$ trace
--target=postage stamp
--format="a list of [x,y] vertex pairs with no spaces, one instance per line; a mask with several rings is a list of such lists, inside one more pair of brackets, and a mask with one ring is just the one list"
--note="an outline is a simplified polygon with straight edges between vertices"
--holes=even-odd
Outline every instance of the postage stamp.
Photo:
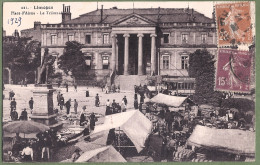
[[240,45],[243,44],[251,44],[253,39],[252,38],[252,30],[250,6],[250,2],[234,2],[236,3],[215,4],[216,20],[217,24],[218,44],[220,46]]
[[215,89],[217,90],[224,91],[245,92],[249,92],[250,90],[250,86],[251,64],[251,56],[250,52],[246,51],[233,50],[229,49],[219,49],[218,54],[218,58],[216,74],[215,85]]

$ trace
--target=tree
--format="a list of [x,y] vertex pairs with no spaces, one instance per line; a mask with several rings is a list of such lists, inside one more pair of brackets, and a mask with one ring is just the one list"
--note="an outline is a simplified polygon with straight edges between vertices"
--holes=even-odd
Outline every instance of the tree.
[[200,104],[212,104],[218,106],[220,106],[222,97],[223,96],[221,92],[214,91],[215,77],[215,71],[214,62],[215,64],[214,56],[212,55],[205,49],[201,50],[199,49],[195,51],[196,52],[190,54],[189,63],[189,74],[190,76],[195,78],[196,84],[194,98],[195,102],[199,103]]
[[69,41],[65,43],[67,44],[66,45],[65,49],[64,54],[59,57],[58,66],[61,70],[62,69],[68,76],[70,71],[72,74],[72,76],[76,77],[81,75],[85,72],[86,68],[85,58],[84,55],[81,50],[82,46],[83,45],[75,41]]
[[[21,80],[22,79],[28,78],[27,76],[32,73],[34,74],[34,72],[39,65],[40,63],[40,52],[41,46],[40,42],[34,40],[30,41],[31,39],[32,38],[23,37],[19,38],[18,38],[17,42],[4,42],[3,45],[3,67],[7,67],[11,69],[12,73],[12,79],[13,79],[15,83]],[[34,80],[35,79],[31,80],[29,78],[28,82],[33,82]]]

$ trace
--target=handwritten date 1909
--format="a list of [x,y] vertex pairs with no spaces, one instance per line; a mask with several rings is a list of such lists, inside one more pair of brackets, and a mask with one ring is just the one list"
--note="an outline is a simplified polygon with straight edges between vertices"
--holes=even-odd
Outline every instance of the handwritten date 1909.
[[13,25],[17,24],[18,28],[20,26],[22,22],[22,18],[20,17],[16,18],[12,18],[8,19],[8,24]]

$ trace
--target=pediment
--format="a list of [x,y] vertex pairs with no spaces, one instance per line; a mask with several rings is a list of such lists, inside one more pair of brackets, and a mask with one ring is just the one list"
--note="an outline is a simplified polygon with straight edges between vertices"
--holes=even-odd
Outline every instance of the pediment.
[[146,18],[136,14],[132,14],[130,15],[129,15],[120,19],[113,23],[114,26],[143,26],[147,25],[148,26],[155,25],[155,22],[152,21]]

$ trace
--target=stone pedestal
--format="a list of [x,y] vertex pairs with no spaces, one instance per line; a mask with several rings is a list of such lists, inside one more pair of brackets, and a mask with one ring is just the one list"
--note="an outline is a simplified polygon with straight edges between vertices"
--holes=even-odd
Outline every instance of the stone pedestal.
[[56,90],[52,89],[52,86],[50,85],[44,85],[46,86],[40,85],[41,86],[37,85],[33,91],[34,107],[33,112],[31,118],[31,120],[44,124],[50,127],[51,128],[56,129],[56,130],[62,127],[62,123],[58,123],[56,119],[57,115],[58,114],[54,114],[53,107],[53,92]]

